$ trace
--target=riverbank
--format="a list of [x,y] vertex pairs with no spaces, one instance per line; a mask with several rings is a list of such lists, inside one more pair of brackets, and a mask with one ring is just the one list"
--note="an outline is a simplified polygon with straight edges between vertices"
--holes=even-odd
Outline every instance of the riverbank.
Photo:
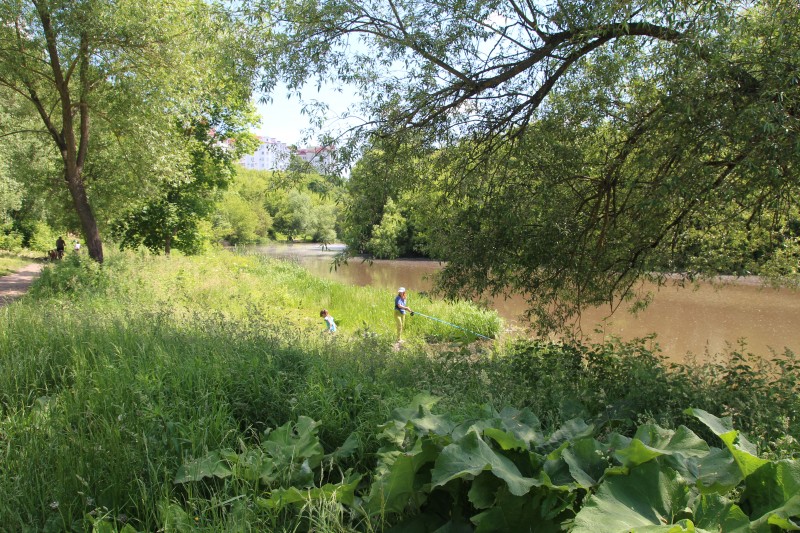
[[[645,284],[638,288],[642,294],[650,293],[652,297],[648,307],[633,314],[626,303],[612,314],[608,308],[586,309],[573,329],[573,334],[587,342],[601,342],[614,336],[629,341],[655,335],[662,353],[671,361],[680,363],[691,360],[710,363],[716,357],[744,344],[747,350],[769,357],[783,353],[787,348],[800,354],[800,292],[792,289],[778,289],[760,284],[752,277],[737,281],[723,278],[714,283],[702,282],[680,286],[675,278],[663,286]],[[344,250],[344,245],[335,245],[328,251],[322,250],[320,246],[306,243],[295,243],[243,248],[246,252],[288,259],[304,266],[317,276],[358,286],[384,287],[388,292],[400,286],[411,288],[415,293],[431,291],[433,277],[442,266],[437,262],[422,260],[377,260],[370,262],[357,257],[336,269],[331,268],[336,255]],[[507,324],[524,331],[527,323],[519,318],[528,307],[524,299],[517,297],[488,299],[482,304],[497,311]]]
[[[594,438],[606,441],[612,428],[626,443],[648,421],[672,431],[683,423],[711,444],[716,436],[683,409],[694,407],[727,416],[757,444],[762,455],[783,458],[800,450],[790,436],[800,431],[800,365],[795,358],[766,366],[744,353],[732,353],[724,364],[672,368],[644,343],[565,345],[503,339],[487,342],[441,336],[422,322],[412,322],[403,350],[393,351],[392,325],[383,321],[386,290],[348,286],[316,277],[293,263],[224,253],[192,258],[110,253],[103,267],[75,256],[45,270],[28,297],[0,314],[0,436],[6,444],[0,464],[0,522],[11,529],[88,530],[94,520],[134,531],[306,530],[312,517],[322,530],[381,531],[421,512],[408,502],[382,514],[381,487],[394,486],[381,474],[382,449],[395,439],[412,444],[417,436],[446,434],[418,445],[429,452],[448,439],[466,452],[478,446],[539,453],[536,465],[550,460],[503,429],[515,419],[544,440],[564,438],[562,451],[594,450]],[[565,520],[573,520],[585,499],[572,482],[554,476],[570,469],[559,455],[548,474],[549,483],[571,502]],[[433,301],[438,316],[486,320],[479,310]],[[335,492],[373,501],[379,511],[363,514],[331,495]],[[324,335],[319,309],[326,306],[341,323],[337,335]],[[622,464],[610,454],[594,480],[599,479],[606,464],[619,468]],[[485,488],[491,501],[499,487],[490,478]],[[519,504],[545,495],[521,491]],[[482,421],[476,436],[461,440],[477,421]],[[302,457],[286,466],[275,457]],[[448,501],[445,490],[430,497]],[[537,487],[552,491],[539,476]],[[512,459],[496,459],[498,469]]]

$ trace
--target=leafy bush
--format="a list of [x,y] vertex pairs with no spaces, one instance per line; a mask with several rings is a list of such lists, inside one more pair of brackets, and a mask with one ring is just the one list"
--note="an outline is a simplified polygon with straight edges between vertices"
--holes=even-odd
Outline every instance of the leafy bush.
[[528,530],[535,523],[537,530],[585,532],[672,531],[751,531],[796,530],[800,528],[800,460],[761,460],[745,437],[733,428],[729,419],[721,419],[696,408],[685,412],[700,422],[724,445],[720,449],[709,445],[684,425],[672,431],[652,424],[639,425],[632,439],[615,432],[604,432],[603,423],[573,419],[547,434],[531,411],[506,408],[499,412],[487,409],[482,418],[460,422],[430,411],[438,399],[420,394],[408,407],[395,410],[391,420],[379,428],[386,446],[380,450],[378,465],[370,474],[336,470],[336,461],[353,453],[358,441],[352,435],[342,447],[326,455],[315,433],[319,424],[305,417],[266,434],[261,444],[240,451],[218,450],[187,462],[177,471],[176,484],[204,483],[214,502],[229,495],[205,481],[211,479],[238,480],[238,504],[256,523],[268,523],[268,516],[281,513],[295,528],[314,529],[304,519],[303,510],[328,505],[336,508],[335,516],[349,516],[349,527],[382,529],[393,524],[392,531],[474,531],[478,533]]
[[21,233],[14,231],[8,232],[0,232],[0,249],[15,252],[22,250],[23,244],[23,237]]
[[104,267],[96,262],[78,254],[66,254],[65,259],[43,269],[40,277],[32,286],[30,291],[32,295],[38,298],[64,296],[65,294],[89,291],[93,294],[101,294],[109,286],[110,282],[108,267]]
[[33,226],[33,231],[30,237],[28,247],[33,250],[44,253],[46,253],[50,250],[55,249],[58,236],[49,225],[43,222],[36,222]]

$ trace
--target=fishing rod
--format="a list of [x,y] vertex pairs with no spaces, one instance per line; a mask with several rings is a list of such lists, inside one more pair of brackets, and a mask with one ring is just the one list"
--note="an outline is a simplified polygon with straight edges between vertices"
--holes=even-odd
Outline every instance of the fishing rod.
[[456,328],[474,335],[483,339],[490,340],[490,338],[475,332],[454,324],[445,321],[438,318],[423,314],[417,311],[414,311],[410,313],[413,317],[414,316],[418,315],[450,326]]

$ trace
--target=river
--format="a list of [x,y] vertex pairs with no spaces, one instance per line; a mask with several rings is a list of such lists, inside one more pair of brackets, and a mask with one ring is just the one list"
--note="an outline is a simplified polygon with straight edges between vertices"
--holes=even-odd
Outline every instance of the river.
[[[628,340],[654,333],[663,352],[670,360],[681,361],[689,354],[699,360],[705,360],[744,340],[748,351],[769,358],[773,350],[780,354],[787,348],[796,353],[800,352],[800,292],[791,289],[763,287],[756,283],[734,281],[722,284],[701,283],[683,288],[670,285],[662,287],[644,287],[654,292],[654,299],[648,307],[634,316],[623,308],[608,317],[608,309],[591,309],[582,314],[581,329],[590,340],[599,341],[605,333]],[[441,268],[439,262],[424,260],[376,260],[370,263],[353,258],[335,270],[331,268],[333,257],[344,248],[340,245],[332,245],[324,252],[319,245],[298,243],[248,247],[249,251],[270,256],[295,260],[314,274],[354,285],[384,287],[390,300],[399,286],[409,288],[412,308],[414,292],[431,290],[430,276]],[[506,321],[518,324],[525,307],[521,298],[496,299],[491,304]]]

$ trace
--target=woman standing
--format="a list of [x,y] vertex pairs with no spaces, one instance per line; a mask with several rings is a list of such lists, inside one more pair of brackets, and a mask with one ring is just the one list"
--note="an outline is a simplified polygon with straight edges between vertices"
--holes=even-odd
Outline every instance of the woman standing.
[[402,342],[401,336],[404,326],[404,321],[406,312],[413,313],[411,309],[407,307],[406,290],[403,286],[398,289],[398,294],[395,299],[394,311],[397,334],[397,342]]

